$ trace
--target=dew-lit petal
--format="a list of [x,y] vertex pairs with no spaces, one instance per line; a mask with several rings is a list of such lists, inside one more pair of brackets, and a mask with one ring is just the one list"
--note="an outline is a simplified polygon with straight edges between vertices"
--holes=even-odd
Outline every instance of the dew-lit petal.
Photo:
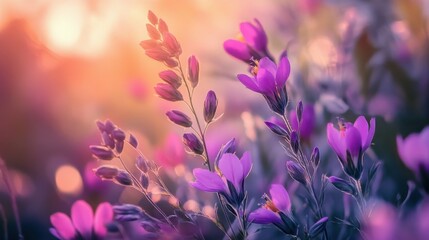
[[76,235],[76,231],[71,220],[66,214],[59,212],[58,213],[52,214],[50,218],[51,223],[56,230],[56,233],[61,237],[59,238],[67,240],[69,239],[73,239]]
[[94,230],[95,234],[99,237],[103,237],[107,234],[107,230],[105,225],[113,220],[113,208],[110,203],[106,202],[102,202],[104,203],[99,204],[96,210],[94,218]]
[[73,205],[71,209],[71,218],[76,229],[80,234],[86,238],[90,239],[92,234],[93,220],[94,217],[92,208],[91,207],[88,203],[82,200],[77,200]]
[[277,86],[281,86],[280,87],[285,85],[290,73],[290,63],[287,57],[282,57],[280,60],[275,76],[276,76],[276,82]]
[[219,168],[224,176],[226,177],[226,179],[233,183],[237,190],[238,189],[239,189],[241,185],[241,181],[243,180],[243,168],[242,164],[236,155],[228,153],[224,153],[219,161]]
[[276,207],[283,212],[289,212],[291,209],[291,204],[288,192],[286,190],[283,185],[277,184],[272,184],[270,190],[270,194],[273,202]]

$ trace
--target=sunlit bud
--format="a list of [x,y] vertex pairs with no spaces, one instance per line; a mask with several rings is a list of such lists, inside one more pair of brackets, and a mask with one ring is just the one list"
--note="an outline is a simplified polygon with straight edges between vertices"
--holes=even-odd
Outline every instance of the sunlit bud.
[[179,75],[175,72],[171,70],[166,70],[159,73],[159,77],[164,81],[172,86],[177,89],[178,88],[181,86],[181,79]]
[[204,104],[204,118],[207,123],[211,122],[213,119],[217,110],[218,102],[215,92],[210,90],[207,94]]
[[199,63],[195,56],[193,55],[188,58],[188,78],[193,88],[194,88],[197,86],[199,79]]
[[96,157],[102,160],[109,160],[113,159],[115,155],[114,154],[112,150],[107,147],[103,146],[96,145],[92,145],[88,147],[90,148],[92,154]]
[[152,25],[150,24],[146,24],[147,31],[148,33],[150,38],[154,40],[159,40],[161,36],[157,29]]
[[193,152],[198,155],[200,155],[204,152],[204,148],[200,140],[192,133],[185,133],[183,136],[183,141],[186,146]]
[[178,125],[185,127],[190,127],[192,126],[192,122],[190,118],[186,114],[176,110],[171,110],[173,111],[168,111],[166,114],[169,119],[169,120]]
[[183,100],[183,97],[181,93],[176,89],[170,85],[168,84],[160,83],[155,86],[155,90],[159,97],[160,97],[168,101],[179,101]]

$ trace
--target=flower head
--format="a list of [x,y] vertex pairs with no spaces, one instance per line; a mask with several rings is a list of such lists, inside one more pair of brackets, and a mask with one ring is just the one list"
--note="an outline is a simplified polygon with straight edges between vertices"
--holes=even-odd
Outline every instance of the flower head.
[[273,111],[282,115],[284,114],[284,110],[288,101],[286,89],[286,82],[290,74],[290,64],[288,58],[285,56],[280,59],[278,66],[271,60],[267,57],[262,58],[260,61],[256,61],[251,71],[253,76],[249,76],[244,74],[238,74],[237,77],[240,81],[244,85],[251,90],[262,94],[265,98],[270,107]]
[[192,186],[200,190],[208,192],[217,192],[225,196],[228,201],[233,204],[239,205],[244,197],[244,181],[250,172],[252,165],[250,154],[246,151],[240,159],[235,154],[227,153],[223,154],[218,163],[218,172],[212,172],[206,169],[197,168],[192,171],[195,177],[195,182],[190,183]]
[[78,200],[72,205],[71,212],[71,218],[62,212],[58,212],[51,215],[50,219],[53,226],[50,231],[53,235],[59,239],[75,239],[79,237],[83,239],[94,239],[93,235],[99,238],[106,236],[107,232],[105,225],[113,220],[113,207],[107,202],[102,203],[98,206],[94,215],[93,211],[89,204],[82,200]]
[[327,134],[328,142],[337,155],[346,173],[350,176],[359,179],[362,172],[362,162],[363,154],[369,147],[375,134],[375,118],[371,118],[369,125],[367,121],[363,116],[359,116],[353,124],[349,122],[343,122],[340,118],[339,123],[339,130],[337,130],[331,122],[327,126]]
[[284,231],[293,234],[296,230],[296,226],[294,222],[291,217],[291,203],[288,192],[286,190],[282,185],[278,184],[272,184],[270,190],[270,196],[265,194],[263,197],[266,201],[264,205],[260,208],[256,210],[249,214],[249,221],[254,223],[261,224],[273,224],[280,228]]
[[402,137],[398,136],[396,138],[398,150],[399,155],[404,163],[409,168],[419,177],[423,184],[426,190],[429,192],[429,148],[427,147],[429,144],[429,125],[423,129],[421,133],[414,133],[403,139]]
[[237,39],[229,39],[224,42],[224,48],[227,53],[236,58],[249,63],[253,59],[258,60],[265,56],[269,56],[267,48],[267,36],[260,22],[256,18],[254,23],[248,22],[244,22],[240,24],[240,29],[241,33]]

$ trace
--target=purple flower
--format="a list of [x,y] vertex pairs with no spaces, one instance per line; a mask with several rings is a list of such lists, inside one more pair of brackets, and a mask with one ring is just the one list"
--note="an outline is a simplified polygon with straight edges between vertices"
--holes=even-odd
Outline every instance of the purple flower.
[[266,56],[259,61],[255,60],[255,65],[250,72],[254,75],[251,77],[244,74],[238,74],[237,77],[245,86],[251,90],[262,94],[266,99],[268,104],[273,111],[279,114],[284,115],[284,113],[287,102],[286,82],[289,76],[290,72],[290,64],[288,58],[285,56],[280,59],[278,66]]
[[398,135],[396,139],[397,142],[398,152],[402,160],[408,168],[409,168],[419,177],[422,182],[425,188],[429,193],[429,147],[428,149],[429,141],[429,125],[423,129],[420,134],[414,133],[410,135],[404,139]]
[[248,22],[244,22],[240,24],[240,29],[241,33],[238,39],[229,39],[224,42],[224,48],[227,53],[236,58],[249,63],[252,59],[258,60],[264,57],[269,55],[267,48],[267,43],[268,43],[266,34],[260,22],[255,18],[255,24]]
[[303,109],[300,123],[298,123],[299,121],[298,120],[296,111],[291,111],[289,115],[289,119],[290,119],[293,130],[299,132],[300,138],[304,140],[309,140],[314,130],[315,126],[315,113],[314,106],[311,104],[307,104],[303,106]]
[[154,88],[159,97],[164,99],[168,101],[173,101],[171,102],[179,101],[183,100],[183,97],[181,93],[175,88],[172,85],[164,83],[158,83]]
[[371,118],[369,126],[367,120],[363,116],[359,116],[353,125],[349,122],[345,123],[340,120],[339,124],[341,129],[337,130],[331,122],[327,126],[327,134],[328,142],[337,155],[346,173],[350,176],[359,179],[362,172],[362,160],[364,151],[369,148],[375,133],[375,118]]
[[200,190],[208,192],[217,192],[223,195],[231,203],[239,205],[244,197],[244,181],[250,172],[252,167],[252,163],[249,152],[245,152],[240,160],[235,154],[227,153],[223,154],[218,163],[218,167],[217,172],[212,172],[206,169],[197,168],[192,171],[195,177],[195,182],[190,183],[192,186]]
[[264,205],[260,208],[256,210],[249,214],[248,221],[259,224],[274,224],[282,230],[290,234],[294,233],[296,227],[291,217],[291,203],[288,192],[286,190],[283,185],[277,184],[272,184],[270,190],[270,196],[265,194],[263,197],[266,201]]
[[106,236],[107,232],[105,225],[113,220],[113,207],[107,202],[102,203],[98,206],[94,215],[93,211],[89,204],[82,200],[78,200],[73,205],[71,209],[71,218],[62,212],[58,212],[51,215],[50,220],[53,227],[49,230],[53,235],[59,239],[75,239],[80,237],[80,239],[93,239],[93,233],[98,238],[102,238]]

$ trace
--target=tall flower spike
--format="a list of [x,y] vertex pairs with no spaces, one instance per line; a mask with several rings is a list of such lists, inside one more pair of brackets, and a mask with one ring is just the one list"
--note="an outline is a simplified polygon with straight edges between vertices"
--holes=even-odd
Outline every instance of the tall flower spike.
[[369,126],[365,118],[363,116],[359,116],[353,124],[349,122],[345,123],[341,120],[339,122],[339,130],[337,130],[331,122],[327,126],[327,134],[328,142],[337,155],[341,163],[346,174],[358,180],[361,176],[363,168],[363,154],[369,147],[375,134],[375,118],[371,118]]
[[279,62],[278,66],[271,60],[267,57],[263,57],[260,61],[255,61],[255,65],[251,71],[254,76],[250,76],[243,74],[238,74],[237,77],[241,83],[251,90],[259,93],[263,95],[272,111],[273,111],[281,115],[284,115],[285,110],[288,100],[286,88],[286,82],[289,76],[290,72],[290,65],[289,61],[287,57],[282,57]]
[[225,41],[223,45],[226,52],[232,56],[236,58],[245,62],[250,63],[253,59],[258,60],[264,57],[269,57],[270,55],[267,49],[268,40],[265,32],[260,22],[256,18],[254,23],[248,22],[244,22],[240,24],[240,29],[241,33],[237,39],[230,39]]

